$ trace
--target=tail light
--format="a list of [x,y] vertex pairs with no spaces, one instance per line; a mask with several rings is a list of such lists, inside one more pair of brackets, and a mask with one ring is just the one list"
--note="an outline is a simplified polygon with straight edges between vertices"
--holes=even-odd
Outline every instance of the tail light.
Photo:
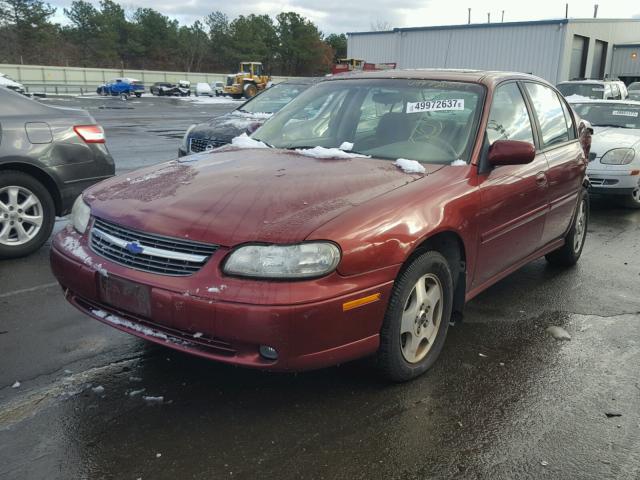
[[102,127],[98,125],[78,125],[74,127],[74,131],[87,143],[105,143],[105,136],[104,131]]

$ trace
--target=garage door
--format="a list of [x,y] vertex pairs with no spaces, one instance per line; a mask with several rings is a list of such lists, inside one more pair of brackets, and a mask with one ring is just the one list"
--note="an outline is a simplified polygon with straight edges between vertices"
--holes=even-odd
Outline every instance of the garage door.
[[591,78],[598,79],[602,79],[604,75],[606,59],[607,43],[596,39],[594,47],[593,60],[591,72]]
[[588,38],[577,35],[574,35],[572,46],[570,69],[569,79],[585,78],[586,53],[588,48]]

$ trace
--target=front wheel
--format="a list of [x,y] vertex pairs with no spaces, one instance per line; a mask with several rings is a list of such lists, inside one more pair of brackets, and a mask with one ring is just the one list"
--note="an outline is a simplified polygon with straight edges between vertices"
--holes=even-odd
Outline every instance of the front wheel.
[[637,186],[633,191],[633,192],[624,198],[624,206],[635,209],[640,209],[640,186]]
[[31,176],[17,171],[3,171],[0,177],[0,258],[15,258],[27,255],[38,249],[49,237],[53,229],[55,218],[55,212],[54,203],[51,195],[43,185]]
[[247,83],[249,84],[245,84],[243,90],[243,94],[245,98],[249,99],[253,97],[257,94],[258,90],[256,85],[251,83]]
[[140,93],[135,93],[135,95],[137,98],[141,98],[142,94]]
[[587,190],[583,188],[580,194],[579,200],[571,227],[565,238],[565,244],[560,248],[546,255],[545,257],[550,264],[565,267],[569,267],[575,265],[580,257],[585,243],[589,217],[589,198]]
[[438,251],[428,251],[415,259],[396,279],[380,334],[380,347],[376,355],[377,364],[385,377],[396,382],[403,382],[419,376],[431,367],[442,350],[451,316],[453,299],[453,283],[451,271],[447,261]]

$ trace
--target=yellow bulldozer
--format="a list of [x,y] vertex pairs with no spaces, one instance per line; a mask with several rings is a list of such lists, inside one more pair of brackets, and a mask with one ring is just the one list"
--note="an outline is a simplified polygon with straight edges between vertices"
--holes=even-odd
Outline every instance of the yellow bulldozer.
[[224,94],[237,98],[245,97],[246,98],[252,98],[260,91],[266,88],[271,79],[269,75],[264,74],[263,66],[261,62],[241,62],[239,73],[228,75],[224,89]]

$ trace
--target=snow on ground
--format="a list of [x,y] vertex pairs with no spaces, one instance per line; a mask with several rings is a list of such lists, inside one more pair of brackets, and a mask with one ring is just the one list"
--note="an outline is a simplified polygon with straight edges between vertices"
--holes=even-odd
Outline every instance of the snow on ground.
[[401,169],[406,173],[413,173],[424,174],[426,171],[423,165],[418,162],[414,160],[411,160],[400,158],[394,162],[394,165]]
[[233,138],[231,144],[235,147],[243,149],[248,149],[269,148],[265,143],[255,140],[249,137],[246,133],[242,133],[240,136]]
[[365,155],[346,152],[338,148],[327,148],[319,146],[309,149],[296,149],[295,151],[300,154],[311,157],[321,159],[338,159],[361,158],[371,158]]
[[239,103],[243,103],[246,99],[234,99],[230,97],[221,96],[215,97],[199,97],[192,96],[188,97],[166,97],[169,98],[176,98],[182,101],[194,103],[199,104],[220,104]]

